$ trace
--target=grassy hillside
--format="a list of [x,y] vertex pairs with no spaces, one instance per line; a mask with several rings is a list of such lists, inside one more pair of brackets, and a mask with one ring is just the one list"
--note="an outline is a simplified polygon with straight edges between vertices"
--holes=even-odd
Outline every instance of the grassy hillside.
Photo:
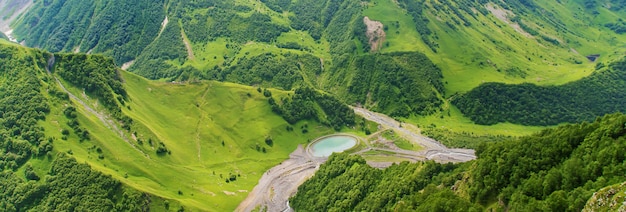
[[[254,88],[229,83],[207,82],[192,84],[185,84],[158,82],[150,82],[134,74],[124,73],[123,77],[129,98],[127,106],[123,108],[124,113],[134,120],[131,132],[124,132],[122,136],[109,129],[98,119],[82,108],[77,107],[81,114],[78,119],[86,124],[102,153],[94,152],[93,144],[77,143],[68,143],[58,147],[59,151],[73,151],[75,157],[82,161],[89,162],[95,168],[118,178],[124,183],[139,190],[169,199],[178,200],[184,205],[199,209],[226,210],[233,210],[254,186],[264,171],[286,159],[298,144],[306,143],[308,139],[332,132],[328,128],[320,127],[313,122],[301,122],[292,127],[297,128],[307,123],[309,131],[305,134],[299,131],[287,131],[288,124],[280,117],[272,113],[266,98]],[[167,149],[167,153],[163,154],[156,153],[161,142]],[[269,146],[264,142],[267,137],[273,138],[273,146]],[[273,91],[274,95],[287,95],[278,91]],[[94,105],[95,101],[84,99]]]
[[[149,198],[151,204],[137,204],[138,207],[150,207],[156,210],[185,208],[217,211],[232,210],[246,197],[266,170],[285,160],[297,145],[306,143],[314,138],[334,132],[331,128],[320,125],[313,119],[302,120],[291,125],[273,111],[263,90],[270,92],[274,98],[282,99],[294,94],[289,92],[211,81],[189,83],[155,82],[115,68],[112,59],[97,55],[67,54],[52,54],[22,47],[3,41],[1,63],[4,68],[0,80],[2,88],[0,122],[2,126],[0,133],[2,151],[0,164],[7,178],[6,187],[43,186],[56,182],[47,180],[47,175],[54,176],[55,166],[73,167],[85,163],[90,166],[79,169],[103,173],[101,182],[113,185],[102,193],[90,193],[112,204]],[[32,191],[19,189],[4,194],[11,207],[26,207],[14,199],[23,192],[34,192],[34,196],[24,203],[31,207],[38,207],[38,201],[58,201],[38,194],[47,190]],[[332,113],[320,113],[320,117],[328,117],[328,126],[335,122]],[[101,180],[80,182],[76,184],[95,184]],[[46,72],[46,67],[51,67],[51,74]],[[127,191],[130,196],[118,196]],[[43,179],[38,182],[24,179]],[[15,102],[29,100],[25,103]]]
[[626,112],[623,107],[626,103],[626,98],[621,90],[626,86],[624,75],[626,71],[626,60],[622,59],[605,65],[599,62],[596,72],[590,76],[577,81],[558,86],[538,86],[530,84],[510,85],[495,83],[486,83],[466,94],[455,98],[452,102],[471,119],[479,124],[494,124],[500,122],[508,122],[529,125],[553,125],[565,122],[591,121],[600,115],[616,112]]

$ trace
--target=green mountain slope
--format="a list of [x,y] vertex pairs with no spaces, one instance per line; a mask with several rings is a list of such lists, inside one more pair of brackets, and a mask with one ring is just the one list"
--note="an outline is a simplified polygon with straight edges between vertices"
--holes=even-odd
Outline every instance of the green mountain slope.
[[[586,207],[588,200],[596,190],[622,182],[626,179],[623,173],[626,168],[623,163],[626,155],[620,150],[624,148],[626,136],[626,114],[611,114],[598,119],[594,122],[569,125],[543,131],[534,135],[512,140],[485,145],[477,149],[477,160],[459,164],[439,164],[432,162],[413,164],[405,162],[381,170],[367,166],[362,158],[345,154],[333,155],[314,176],[300,187],[297,194],[289,201],[295,210],[314,211],[339,210],[343,211],[360,210],[429,211],[471,211],[494,210],[529,211],[579,211]],[[619,200],[623,195],[617,193],[616,188],[608,193],[607,188],[590,200],[588,206],[592,210],[603,201]],[[621,203],[608,207],[617,208]]]
[[[0,165],[6,189],[0,207],[39,210],[67,209],[110,210],[130,205],[129,210],[152,209],[233,210],[251,190],[265,170],[283,161],[296,146],[316,137],[355,125],[354,114],[346,104],[365,107],[418,125],[427,134],[454,146],[479,147],[479,161],[458,165],[402,164],[383,171],[367,167],[361,159],[337,157],[311,181],[293,201],[294,207],[309,210],[363,210],[384,208],[391,210],[481,209],[486,208],[521,210],[580,210],[593,191],[623,181],[623,156],[613,150],[622,148],[624,117],[615,114],[590,124],[570,125],[520,139],[500,135],[524,136],[543,128],[523,125],[556,125],[565,122],[576,122],[623,110],[623,54],[626,50],[626,10],[623,0],[498,1],[484,0],[339,0],[135,1],[36,0],[29,7],[24,0],[10,0],[0,3],[0,29],[7,32],[14,28],[13,36],[26,45],[45,50],[26,49],[0,40],[0,102]],[[93,188],[83,192],[101,205],[81,204],[70,198],[58,199],[67,193],[58,186],[67,182],[57,178],[85,177],[93,176],[102,189]],[[77,181],[70,185],[80,187],[88,182]]]
[[19,38],[24,39],[28,46],[39,47],[54,52],[62,51],[69,52],[96,52],[105,53],[115,58],[116,62],[123,63],[136,58],[142,51],[159,33],[159,26],[164,16],[163,3],[152,1],[129,2],[125,1],[94,1],[59,0],[55,1],[36,1],[30,10],[21,17],[19,23],[14,32]]
[[[62,53],[54,54],[9,44],[5,41],[1,44],[3,73],[0,83],[3,87],[0,118],[2,141],[1,166],[7,177],[7,186],[17,190],[6,191],[6,207],[45,209],[40,207],[54,208],[63,203],[40,193],[45,191],[52,195],[59,184],[53,180],[57,165],[73,170],[83,163],[90,165],[76,172],[76,176],[90,169],[97,178],[92,185],[102,182],[111,185],[109,189],[84,194],[98,199],[103,207],[117,207],[118,203],[151,199],[151,203],[133,204],[139,207],[149,207],[161,210],[166,206],[176,210],[181,206],[189,209],[223,211],[232,210],[246,197],[266,170],[285,160],[298,145],[334,131],[326,126],[333,126],[338,130],[347,124],[354,124],[354,113],[335,99],[320,95],[313,108],[322,108],[315,116],[289,122],[273,111],[269,96],[280,101],[286,111],[298,109],[284,106],[285,102],[292,101],[292,92],[211,81],[188,83],[166,82],[154,82],[116,68],[112,59],[98,55],[72,54]],[[18,199],[25,192],[34,192],[28,201]],[[39,177],[39,182],[23,180],[31,175]],[[75,206],[91,210],[93,205]],[[89,178],[84,182],[79,180],[76,185],[88,184]],[[128,191],[129,198],[119,196]],[[37,188],[50,185],[50,190]],[[331,110],[324,105],[333,105]]]
[[617,111],[626,112],[626,98],[622,90],[626,85],[626,60],[622,59],[609,64],[605,69],[603,63],[598,63],[597,70],[590,76],[577,81],[557,86],[538,86],[531,84],[509,85],[498,83],[486,83],[461,96],[455,98],[452,102],[465,114],[478,124],[494,124],[500,122],[508,122],[529,125],[554,125],[565,122],[593,121],[598,116]]
[[[60,140],[58,134],[68,134],[69,130],[61,131],[60,126],[53,135],[45,129],[51,125],[65,125],[65,122],[51,121],[52,116],[61,114],[59,106],[70,104],[68,96],[57,88],[51,76],[46,73],[46,59],[50,54],[37,50],[27,49],[0,41],[0,64],[2,68],[0,74],[0,133],[0,175],[2,175],[0,182],[2,189],[0,201],[0,208],[7,211],[24,210],[42,211],[47,210],[144,210],[163,202],[160,198],[155,198],[124,185],[112,177],[93,170],[87,165],[81,164],[57,149],[58,143],[79,141],[73,138],[68,141]],[[69,118],[75,127],[75,131],[87,132],[74,118]],[[89,134],[80,133],[83,139],[89,140]]]
[[[53,51],[66,51],[97,52],[112,56],[117,64],[145,77],[170,81],[184,81],[198,79],[210,79],[259,86],[292,89],[305,85],[330,92],[350,104],[360,104],[374,110],[397,116],[430,115],[438,116],[449,109],[447,97],[467,92],[485,82],[530,83],[544,86],[561,85],[591,75],[595,63],[585,57],[591,55],[596,61],[605,62],[620,57],[626,48],[623,44],[626,38],[621,27],[625,12],[618,1],[611,0],[542,2],[536,1],[432,1],[428,0],[314,1],[206,1],[198,2],[180,1],[144,2],[80,2],[55,0],[50,2],[38,1],[14,23],[16,37],[32,46],[37,46]],[[427,57],[406,63],[398,68],[384,64],[378,66],[364,65],[366,61],[388,61],[399,52],[421,52]],[[376,69],[387,73],[394,69],[398,77],[409,78],[407,82],[394,80],[380,74],[369,76],[376,81],[390,82],[391,87],[381,87],[375,84],[367,89],[359,85],[362,75]],[[408,67],[430,67],[432,62],[441,72],[441,77],[425,79]],[[420,87],[408,92],[404,86]],[[394,95],[382,97],[380,91]],[[380,26],[382,32],[371,31]]]

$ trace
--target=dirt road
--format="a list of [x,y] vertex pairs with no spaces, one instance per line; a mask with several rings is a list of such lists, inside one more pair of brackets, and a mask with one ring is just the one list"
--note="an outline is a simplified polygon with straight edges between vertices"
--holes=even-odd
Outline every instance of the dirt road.
[[417,157],[421,157],[443,163],[450,162],[463,162],[476,159],[474,150],[468,149],[450,149],[433,139],[417,133],[420,129],[411,124],[405,123],[401,123],[383,114],[373,112],[362,108],[354,107],[353,109],[357,115],[364,117],[364,118],[377,123],[384,128],[393,130],[401,136],[408,140],[424,147],[424,150],[417,152],[402,150],[393,150],[394,152],[406,155],[411,155]]

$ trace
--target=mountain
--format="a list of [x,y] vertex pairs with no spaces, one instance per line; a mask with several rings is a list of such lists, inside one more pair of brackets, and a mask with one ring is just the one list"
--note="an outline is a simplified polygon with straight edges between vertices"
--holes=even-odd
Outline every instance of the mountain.
[[0,2],[0,29],[11,42],[0,39],[0,162],[3,190],[0,206],[7,210],[234,210],[268,169],[284,161],[296,147],[321,136],[342,131],[364,136],[377,127],[354,114],[348,104],[393,116],[403,127],[405,122],[418,126],[422,133],[453,147],[469,147],[477,149],[478,160],[461,164],[403,163],[381,170],[368,167],[361,157],[334,155],[291,201],[293,208],[304,210],[501,210],[581,210],[589,199],[588,209],[612,195],[605,189],[592,198],[592,193],[605,187],[609,190],[623,182],[623,159],[624,119],[622,114],[604,115],[625,110],[623,101],[626,3],[620,0],[499,1],[481,0],[339,0],[183,1],[176,0],[148,1],[8,0]]
[[[182,81],[193,79],[207,79],[280,88],[289,90],[304,85],[330,92],[350,104],[359,105],[399,117],[438,115],[450,110],[448,97],[469,92],[484,82],[529,83],[545,86],[561,85],[591,75],[597,62],[607,62],[620,58],[625,49],[621,43],[626,40],[621,19],[626,16],[619,0],[604,0],[540,2],[532,1],[432,1],[428,0],[312,1],[250,1],[232,2],[212,1],[192,2],[175,0],[150,2],[52,0],[36,2],[13,23],[15,37],[29,45],[53,51],[102,53],[113,57],[117,65],[148,78]],[[363,66],[363,61],[395,61],[392,66],[382,62],[374,68],[390,76],[375,74],[365,77],[383,81],[387,86],[374,85],[363,87],[363,70],[370,70],[371,65]],[[438,69],[424,77],[418,67],[428,67],[433,65]],[[408,55],[415,56],[414,62],[396,66]],[[409,91],[405,86],[420,88]],[[408,82],[395,80],[408,78]]]

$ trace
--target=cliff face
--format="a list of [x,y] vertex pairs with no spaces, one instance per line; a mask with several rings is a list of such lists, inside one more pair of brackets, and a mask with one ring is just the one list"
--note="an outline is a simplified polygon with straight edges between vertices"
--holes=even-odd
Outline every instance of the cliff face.
[[620,184],[607,187],[600,190],[593,195],[588,201],[582,212],[601,211],[619,211],[621,212],[626,211],[626,182]]

